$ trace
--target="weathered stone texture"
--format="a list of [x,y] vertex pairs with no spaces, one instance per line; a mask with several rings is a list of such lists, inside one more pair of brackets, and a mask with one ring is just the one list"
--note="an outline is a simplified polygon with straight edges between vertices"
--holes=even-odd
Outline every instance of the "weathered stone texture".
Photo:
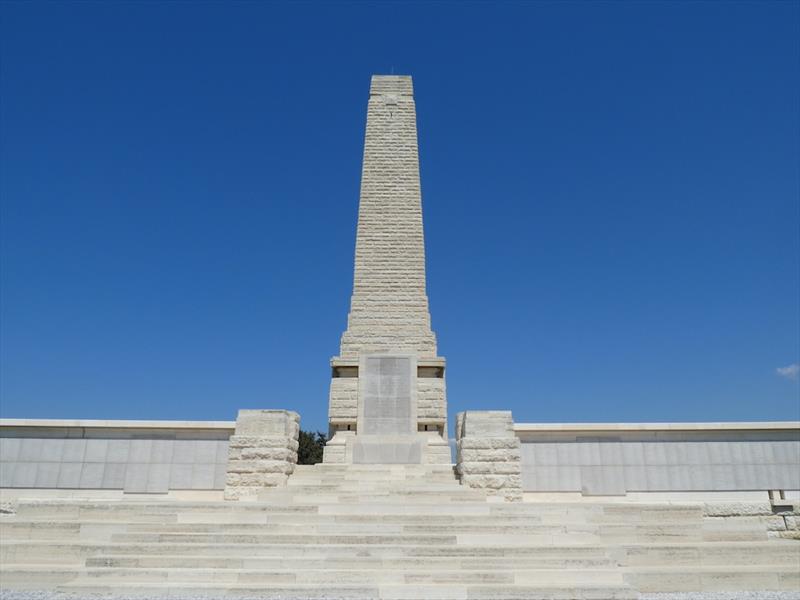
[[[417,417],[421,421],[444,421],[446,417],[445,382],[444,378],[426,378],[416,378]],[[356,420],[358,412],[358,378],[352,377],[332,378],[331,383],[329,401],[329,416],[331,420],[338,421]]]
[[331,382],[329,400],[329,419],[336,421],[356,421],[358,414],[358,383],[359,379],[355,377],[348,377],[346,378],[333,378]]
[[521,463],[520,440],[514,435],[512,414],[507,411],[466,411],[458,414],[456,423],[457,459],[456,470],[462,484],[474,488],[483,489],[489,494],[510,501],[522,500]]
[[425,282],[425,261],[415,106],[411,78],[407,76],[373,76],[368,105],[356,245],[354,284],[347,330],[341,338],[341,358],[356,358],[360,353],[415,352],[421,357],[436,357],[436,340],[431,328]]
[[445,382],[444,378],[417,378],[417,416],[421,421],[430,420],[446,420],[445,386]]
[[[443,361],[437,357],[436,337],[432,331],[426,287],[424,238],[415,106],[411,76],[376,76],[372,78],[368,105],[358,217],[353,290],[346,331],[342,335],[339,355],[331,362],[334,369],[329,398],[329,417],[332,431],[354,430],[363,425],[359,412],[362,408],[364,388],[359,386],[359,379],[364,377],[363,366],[355,367],[365,355],[411,355],[418,360],[435,359],[435,366],[426,368],[440,370],[433,376],[414,377],[412,388],[411,433],[415,433],[419,425],[445,431],[447,417]],[[344,459],[343,451],[338,447],[325,452],[325,462]]]
[[331,444],[330,441],[323,449],[323,463],[330,463],[341,464],[346,462],[346,448],[345,444],[337,444],[339,445]]
[[704,521],[708,525],[723,527],[736,523],[737,525],[748,524],[752,527],[765,529],[769,538],[800,539],[800,505],[785,500],[783,504],[773,505],[767,502],[763,503],[741,502],[724,502],[706,503],[703,508]]
[[228,463],[224,496],[229,500],[255,496],[263,488],[285,485],[289,475],[293,472],[297,461],[297,452],[299,445],[299,416],[296,412],[281,410],[240,410],[237,419],[235,433],[230,439]]

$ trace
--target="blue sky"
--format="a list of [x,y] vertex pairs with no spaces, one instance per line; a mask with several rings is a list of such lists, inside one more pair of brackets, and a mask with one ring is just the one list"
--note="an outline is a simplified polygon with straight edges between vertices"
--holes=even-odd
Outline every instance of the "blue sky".
[[0,416],[38,418],[234,419],[237,408],[291,408],[301,412],[303,428],[325,428],[330,357],[336,354],[349,303],[366,101],[371,73],[413,74],[416,88],[431,309],[441,354],[447,358],[450,414],[466,409],[512,409],[517,422],[800,419],[800,387],[789,369],[800,357],[800,3],[323,3],[3,3],[0,7],[2,309]]

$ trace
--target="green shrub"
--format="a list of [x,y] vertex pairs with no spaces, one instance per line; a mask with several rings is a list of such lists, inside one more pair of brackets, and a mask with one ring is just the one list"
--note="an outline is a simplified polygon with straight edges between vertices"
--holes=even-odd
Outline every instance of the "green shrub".
[[309,432],[301,430],[299,436],[298,464],[307,465],[316,464],[322,462],[323,456],[323,449],[326,443],[326,436],[321,432]]

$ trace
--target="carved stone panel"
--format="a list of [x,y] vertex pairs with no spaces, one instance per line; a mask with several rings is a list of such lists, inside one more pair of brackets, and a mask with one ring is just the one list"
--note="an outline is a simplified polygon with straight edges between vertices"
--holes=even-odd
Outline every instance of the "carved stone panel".
[[358,431],[360,435],[394,436],[416,433],[416,408],[415,404],[416,362],[413,356],[395,355],[368,355],[362,357],[360,371],[359,418]]

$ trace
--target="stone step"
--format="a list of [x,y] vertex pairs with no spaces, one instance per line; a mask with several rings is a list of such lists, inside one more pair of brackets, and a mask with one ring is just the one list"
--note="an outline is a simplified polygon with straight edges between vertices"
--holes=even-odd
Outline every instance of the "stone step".
[[[50,542],[42,540],[14,541],[4,539],[0,552],[3,563],[28,562],[34,557],[51,562],[80,562],[86,557],[101,555],[113,557],[164,556],[202,556],[214,558],[222,556],[237,560],[243,557],[252,557],[266,560],[278,558],[283,559],[300,556],[324,559],[336,558],[344,560],[348,558],[381,560],[402,557],[426,557],[426,560],[449,559],[453,557],[468,558],[472,553],[478,562],[501,556],[503,560],[580,559],[606,559],[605,546],[482,546],[473,548],[449,545],[420,547],[401,545],[383,545],[366,547],[362,545],[332,545],[309,548],[301,544],[264,545],[260,544],[193,544],[157,543],[141,544],[74,542]],[[616,561],[625,566],[670,565],[679,566],[751,564],[800,565],[800,544],[792,541],[771,541],[755,543],[718,542],[689,545],[683,544],[635,544],[610,549]]]
[[385,494],[431,496],[441,494],[455,496],[473,497],[476,501],[485,499],[485,494],[479,490],[452,485],[434,485],[429,487],[422,484],[411,486],[406,486],[394,484],[369,485],[363,484],[355,485],[341,484],[337,485],[309,484],[302,483],[262,491],[265,498],[284,492],[299,493],[304,492],[309,493],[344,494]]
[[18,512],[19,517],[36,517],[41,519],[46,516],[56,519],[66,520],[87,519],[124,519],[143,522],[163,520],[177,520],[178,514],[187,515],[199,513],[213,514],[225,519],[225,515],[239,518],[249,515],[297,514],[302,513],[341,514],[405,514],[428,515],[475,515],[510,514],[491,510],[493,506],[487,503],[456,502],[452,503],[436,502],[415,504],[411,502],[387,502],[367,502],[360,504],[341,504],[334,502],[327,504],[253,503],[238,502],[223,508],[214,508],[213,506],[197,507],[146,505],[138,506],[122,505],[78,507],[51,507],[32,509],[22,506]]
[[290,480],[324,480],[333,481],[350,480],[363,482],[400,480],[411,481],[443,481],[452,482],[458,485],[459,481],[454,470],[440,469],[442,470],[380,472],[381,471],[356,471],[350,470],[338,471],[322,470],[308,471],[296,469],[290,476]]
[[32,524],[59,523],[65,526],[76,526],[80,524],[98,525],[105,524],[114,525],[118,524],[155,526],[203,524],[215,524],[223,527],[231,525],[270,524],[278,523],[304,525],[319,524],[356,524],[363,523],[376,525],[387,524],[432,525],[449,526],[473,523],[502,526],[507,525],[532,525],[536,524],[557,525],[561,523],[551,521],[544,524],[538,517],[527,515],[504,515],[500,516],[486,515],[478,521],[466,520],[455,515],[441,514],[420,514],[416,515],[400,514],[346,514],[342,515],[313,513],[303,514],[272,514],[220,515],[212,513],[194,513],[184,514],[178,513],[177,518],[161,521],[144,521],[121,518],[117,520],[105,519],[58,519],[48,515],[29,517],[12,516],[0,519],[0,523],[28,523]]
[[350,464],[319,463],[312,465],[296,465],[294,474],[321,473],[376,473],[385,475],[403,473],[448,473],[452,474],[455,473],[453,464]]
[[469,585],[393,585],[375,586],[343,585],[325,586],[323,590],[316,584],[271,586],[267,588],[243,584],[211,585],[186,585],[140,584],[127,588],[120,581],[120,587],[79,582],[59,586],[58,590],[79,596],[107,595],[115,590],[124,592],[125,596],[184,598],[188,599],[201,598],[250,597],[265,600],[374,600],[556,600],[636,600],[637,593],[628,586],[602,586],[580,587],[566,584],[556,587],[533,586]]
[[322,545],[337,544],[366,545],[441,545],[456,544],[457,535],[405,535],[401,534],[393,535],[345,534],[339,535],[289,534],[248,534],[242,533],[202,534],[180,533],[161,534],[157,533],[116,533],[111,535],[111,541],[119,543],[183,543],[206,544],[264,544],[268,543],[273,545],[288,544]]
[[717,525],[672,523],[664,524],[643,523],[631,525],[585,522],[563,522],[559,524],[540,522],[535,518],[510,520],[508,515],[483,516],[475,520],[464,519],[460,524],[452,518],[442,522],[416,514],[404,517],[404,511],[390,516],[382,512],[369,515],[339,515],[337,510],[325,511],[325,506],[318,509],[331,514],[289,514],[270,518],[257,513],[239,522],[228,523],[226,518],[211,514],[195,519],[175,515],[165,518],[121,515],[113,519],[98,518],[107,514],[95,514],[91,520],[70,519],[54,520],[50,518],[36,519],[15,517],[0,523],[0,531],[6,537],[24,539],[55,539],[65,536],[85,538],[93,536],[106,537],[110,534],[143,532],[154,533],[202,533],[223,535],[235,532],[251,534],[258,533],[353,533],[357,532],[395,534],[460,534],[460,540],[468,543],[469,535],[482,534],[518,536],[523,535],[571,535],[596,536],[608,543],[675,541],[697,542],[706,541],[764,541],[767,537],[766,527],[758,522],[733,523],[721,528]]
[[800,570],[800,543],[780,541],[763,541],[761,542],[714,542],[689,545],[677,544],[647,545],[648,544],[628,545],[611,550],[614,556],[622,566],[638,567],[643,566],[684,566],[688,567],[707,566],[761,565],[778,566],[795,566]]
[[543,556],[488,558],[469,558],[427,557],[423,558],[358,556],[348,557],[329,556],[322,558],[303,557],[301,561],[281,556],[265,556],[230,558],[189,555],[173,556],[91,556],[86,559],[85,566],[90,567],[163,568],[270,569],[291,569],[295,570],[314,569],[370,570],[375,569],[435,569],[450,570],[459,569],[500,571],[526,569],[584,569],[615,568],[617,563],[601,555],[597,557]]
[[335,558],[366,557],[388,559],[395,557],[477,559],[502,558],[607,558],[606,547],[595,545],[486,546],[474,547],[451,545],[421,545],[387,544],[380,545],[346,544],[314,545],[302,544],[249,544],[237,543],[233,544],[169,543],[164,542],[148,543],[118,543],[65,542],[37,540],[29,541],[4,542],[0,547],[4,562],[33,562],[33,557],[51,562],[83,562],[87,557],[98,556],[180,556],[184,555],[235,558],[241,557],[320,558]]
[[[800,550],[797,546],[778,548],[770,544],[759,547],[740,545],[733,547],[696,546],[690,547],[644,547],[648,553],[637,552],[634,557],[625,554],[619,561],[621,565],[634,567],[651,566],[737,566],[768,565],[773,567],[788,566],[800,567]],[[546,555],[517,557],[506,554],[501,558],[484,557],[476,559],[443,557],[410,558],[370,556],[341,557],[331,556],[316,559],[304,558],[302,564],[311,568],[319,568],[323,565],[334,568],[338,565],[351,566],[355,564],[363,568],[384,566],[390,563],[399,566],[421,566],[436,564],[452,568],[477,568],[510,569],[524,567],[592,567],[617,565],[617,561],[606,557],[603,552],[598,551],[595,557],[589,555],[582,557],[573,550],[561,557],[557,551]],[[262,567],[276,564],[293,565],[297,562],[281,555],[246,558],[224,558],[189,555],[181,555],[172,557],[126,556],[99,556],[87,558],[86,564],[92,566],[192,566],[246,568]]]
[[51,537],[64,535],[83,536],[112,532],[155,532],[174,533],[181,532],[204,533],[305,531],[357,531],[427,533],[446,534],[491,533],[512,535],[574,533],[600,535],[607,543],[659,539],[663,541],[684,539],[688,541],[765,541],[768,537],[766,527],[747,525],[722,529],[708,528],[701,524],[651,524],[631,525],[565,521],[561,522],[507,518],[482,518],[440,519],[436,515],[416,514],[387,514],[377,513],[365,515],[343,514],[333,512],[306,518],[298,518],[285,515],[269,518],[252,515],[247,518],[218,519],[213,515],[182,515],[175,518],[144,518],[96,519],[87,520],[19,519],[0,523],[0,532],[7,536],[25,538]]
[[[528,512],[545,513],[549,512],[585,514],[590,513],[610,515],[617,515],[622,518],[629,518],[633,516],[650,516],[654,518],[690,516],[702,516],[704,509],[703,505],[698,503],[679,505],[624,503],[607,503],[599,502],[544,502],[496,503],[488,505],[496,512]],[[115,500],[60,499],[46,500],[19,499],[19,509],[77,509],[110,510],[116,508],[131,508],[161,510],[213,510],[221,512],[229,512],[243,510],[263,510],[271,508],[268,502],[232,502],[165,500],[154,500],[151,496],[139,500],[125,499]],[[459,486],[458,489],[468,493],[473,490]],[[265,490],[276,492],[287,488],[273,488]]]
[[67,522],[97,520],[115,520],[133,522],[182,522],[195,516],[213,518],[214,522],[255,522],[283,518],[302,520],[326,517],[337,514],[343,518],[375,518],[400,516],[463,521],[459,515],[474,513],[486,522],[529,521],[554,524],[581,523],[634,526],[661,525],[703,526],[709,530],[740,529],[745,526],[755,529],[765,529],[767,522],[756,519],[739,518],[723,525],[700,517],[688,519],[627,519],[596,514],[582,515],[575,513],[534,512],[523,510],[517,512],[495,511],[490,503],[456,502],[452,503],[399,501],[376,501],[364,502],[356,506],[343,505],[338,502],[320,503],[318,498],[309,498],[305,501],[314,503],[292,505],[291,510],[279,510],[287,505],[269,504],[251,505],[243,503],[237,504],[243,509],[238,511],[205,510],[198,508],[183,510],[180,506],[167,510],[160,507],[143,508],[120,506],[104,509],[88,509],[56,508],[30,509],[22,506],[13,519],[32,521],[60,521]]
[[404,521],[398,518],[384,521],[318,519],[306,521],[287,520],[269,521],[260,520],[229,523],[220,523],[208,518],[180,522],[120,521],[115,520],[86,522],[76,521],[62,522],[34,521],[7,522],[0,525],[0,534],[6,541],[36,539],[105,539],[114,534],[161,534],[170,535],[189,534],[250,536],[254,535],[303,534],[345,535],[360,534],[427,536],[460,536],[460,542],[466,542],[467,536],[478,535],[506,536],[514,539],[532,536],[594,536],[598,542],[611,545],[678,542],[691,543],[734,541],[749,542],[762,542],[770,539],[765,530],[744,528],[740,530],[708,531],[701,527],[673,526],[641,526],[637,527],[566,523],[557,525],[535,522],[484,522],[477,519],[463,525],[422,519]]
[[[122,557],[137,559],[143,556],[203,556],[217,558],[221,556],[237,560],[247,558],[262,560],[290,560],[295,558],[342,561],[361,560],[365,555],[374,560],[383,560],[424,558],[430,560],[472,560],[480,562],[494,559],[523,561],[549,559],[599,560],[607,557],[605,548],[588,546],[553,547],[545,546],[513,546],[491,547],[434,546],[420,547],[400,545],[365,546],[361,545],[335,545],[310,548],[301,544],[272,545],[254,544],[64,544],[40,542],[13,542],[3,544],[0,555],[4,564],[37,562],[50,563],[80,563],[88,558],[109,558]],[[757,546],[714,544],[705,544],[692,547],[682,545],[636,546],[635,553],[629,545],[622,554],[612,552],[621,565],[628,566],[668,565],[685,566],[791,565],[798,566],[798,551],[790,547],[782,547],[776,542],[767,542]]]
[[399,486],[405,484],[416,486],[433,485],[467,490],[472,489],[461,485],[453,475],[424,477],[400,477],[380,478],[375,476],[359,477],[352,475],[332,475],[330,476],[306,476],[300,477],[290,476],[287,482],[287,486],[339,486],[344,485],[369,487],[374,486]]
[[[43,538],[50,539],[63,539],[69,537],[103,536],[113,533],[135,533],[168,534],[190,533],[219,534],[248,534],[311,533],[333,534],[368,533],[411,534],[454,534],[453,524],[380,523],[316,522],[243,524],[239,523],[172,523],[168,524],[111,522],[107,521],[81,522],[20,521],[0,524],[0,533],[6,540]],[[567,533],[566,525],[543,525],[535,523],[486,524],[475,522],[459,525],[458,534],[477,533],[518,535]],[[597,526],[583,525],[570,529],[576,533],[597,533]],[[670,530],[671,533],[689,535],[693,531],[683,528],[679,530]]]
[[47,589],[76,580],[84,569],[78,566],[48,565],[37,565],[33,566],[13,564],[13,565],[3,565],[0,575],[0,593],[9,590],[38,590]]
[[404,478],[412,471],[364,469],[371,481],[348,481],[351,471],[299,472],[292,486],[264,491],[257,502],[186,502],[167,499],[77,500],[20,501],[18,514],[0,517],[0,567],[3,585],[24,586],[32,580],[42,587],[82,593],[88,590],[175,597],[195,591],[220,596],[281,591],[274,597],[306,599],[338,590],[353,597],[392,598],[633,598],[633,588],[658,591],[790,590],[800,568],[800,543],[767,539],[767,530],[783,524],[783,517],[761,512],[738,518],[707,517],[708,507],[700,503],[648,504],[603,501],[515,503],[493,503],[454,482]]
[[5,525],[0,528],[0,532],[8,540],[45,540],[62,541],[70,539],[91,540],[112,540],[121,542],[250,543],[266,541],[293,543],[298,540],[314,543],[348,543],[381,544],[399,542],[411,544],[420,543],[444,543],[443,540],[456,540],[452,543],[481,545],[501,543],[519,545],[558,543],[642,543],[726,541],[749,539],[760,541],[767,539],[763,531],[760,535],[710,536],[695,530],[624,531],[615,533],[589,526],[494,526],[472,525],[459,528],[455,536],[451,526],[346,524],[298,525],[277,524],[234,527],[189,527],[185,525],[153,526],[109,524],[91,525],[75,523],[74,528],[66,529],[58,526],[30,528],[28,524],[12,529]]
[[21,501],[17,507],[16,514],[21,517],[34,516],[41,518],[45,515],[60,519],[88,519],[104,517],[117,518],[123,516],[134,517],[138,520],[159,517],[174,517],[178,514],[203,513],[212,513],[217,515],[276,514],[317,513],[317,507],[313,505],[289,505],[277,503],[237,503],[230,502],[206,503],[172,502],[161,503],[149,502],[111,501],[103,502],[31,502]]
[[755,567],[660,567],[625,569],[621,573],[606,569],[532,569],[500,571],[496,570],[454,570],[432,569],[427,570],[381,569],[370,570],[306,569],[296,570],[146,568],[139,569],[108,567],[98,568],[64,567],[17,565],[3,569],[3,586],[19,589],[45,584],[54,585],[72,582],[81,585],[95,583],[121,587],[127,592],[134,585],[161,583],[171,586],[209,584],[293,584],[300,583],[321,585],[346,583],[375,586],[412,584],[484,584],[543,587],[567,584],[570,588],[586,586],[622,586],[621,579],[642,592],[720,591],[772,591],[800,589],[800,574],[796,567],[759,566]]
[[[55,584],[73,582],[77,585],[107,585],[127,592],[144,584],[162,584],[170,587],[222,584],[227,586],[269,585],[272,590],[274,585],[297,584],[334,586],[342,584],[376,586],[382,590],[388,585],[458,584],[462,588],[471,584],[491,584],[500,598],[528,598],[522,594],[547,587],[573,589],[588,586],[603,586],[620,588],[630,585],[643,592],[689,592],[796,591],[800,585],[800,577],[796,569],[764,567],[748,570],[740,567],[735,570],[726,568],[681,570],[656,569],[624,573],[624,585],[618,573],[588,570],[572,571],[566,570],[507,572],[477,571],[415,571],[388,570],[375,572],[324,570],[287,571],[168,569],[157,570],[93,569],[85,571],[59,569],[43,571],[36,569],[18,569],[4,570],[4,582],[6,586],[21,587],[32,582]],[[506,591],[520,595],[507,596]]]
[[479,492],[470,488],[462,486],[454,482],[450,483],[430,482],[421,481],[412,483],[403,481],[391,482],[335,481],[337,482],[294,481],[290,479],[285,487],[266,490],[264,492],[278,492],[284,490],[291,490],[296,491],[300,490],[312,492],[319,491],[323,492],[328,491],[383,491],[401,494],[434,494],[438,492],[461,493],[465,495],[472,495],[477,496]]
[[[376,545],[407,545],[412,546],[435,545],[458,545],[467,547],[498,546],[503,545],[517,547],[562,544],[595,544],[602,541],[597,534],[567,531],[561,531],[552,533],[540,533],[517,536],[489,533],[459,533],[452,535],[409,533],[391,534],[300,534],[268,533],[264,534],[232,533],[214,533],[210,534],[192,533],[111,533],[110,540],[119,543],[181,543],[204,544],[309,544],[318,545],[345,544],[371,546]],[[625,541],[631,542],[636,540],[625,537]],[[656,542],[660,536],[652,536]],[[677,535],[669,539],[680,539]],[[640,536],[643,540],[648,536]],[[57,540],[57,536],[51,538]]]
[[306,569],[298,571],[292,570],[218,569],[130,569],[108,568],[98,569],[91,568],[81,571],[80,578],[84,582],[94,581],[99,582],[121,580],[128,582],[156,583],[160,581],[172,583],[230,583],[270,585],[279,584],[361,584],[370,585],[420,583],[431,583],[438,584],[457,583],[468,584],[473,583],[514,584],[513,572],[474,571],[466,573],[460,570],[452,571],[404,571],[399,569],[365,570]]
[[[282,570],[177,568],[144,568],[90,567],[85,569],[57,569],[60,578],[70,581],[78,579],[83,582],[112,583],[123,581],[128,585],[142,583],[198,584],[203,583],[254,584],[365,584],[369,585],[404,584],[491,584],[555,586],[566,580],[577,586],[590,585],[623,585],[622,574],[608,569],[533,569],[496,571],[492,570],[401,569],[397,568],[340,570],[336,569],[286,569]],[[43,570],[39,567],[19,566],[3,572],[10,582],[38,576]],[[65,579],[70,572],[73,579]]]
[[317,492],[287,491],[262,493],[258,495],[259,502],[266,500],[274,504],[296,504],[321,506],[328,505],[378,503],[383,504],[405,504],[412,503],[416,505],[435,504],[439,505],[475,503],[478,499],[485,503],[485,497],[472,494],[453,494],[441,492],[428,494],[399,494],[391,492],[367,492],[363,493],[353,492]]
[[591,503],[552,503],[525,502],[521,503],[500,503],[490,504],[492,512],[500,514],[505,513],[565,514],[569,515],[594,516],[628,521],[701,518],[705,512],[703,506],[699,505],[679,506],[681,507],[658,505],[634,505]]
[[[434,464],[426,469],[384,470],[345,469],[321,468],[304,469],[302,465],[297,465],[291,477],[300,479],[305,478],[349,478],[365,480],[372,479],[427,479],[458,480],[454,468],[444,465],[436,469]],[[372,465],[361,465],[364,467]]]
[[96,513],[87,518],[62,518],[57,515],[19,515],[0,519],[0,526],[10,529],[28,526],[35,527],[59,527],[65,529],[76,528],[82,525],[139,525],[151,527],[201,524],[218,526],[284,524],[302,526],[310,526],[318,524],[372,524],[376,526],[392,524],[424,525],[461,528],[472,526],[500,527],[517,526],[569,527],[574,530],[589,531],[599,531],[612,535],[617,532],[700,531],[711,533],[742,532],[756,532],[763,535],[767,530],[765,523],[744,521],[721,528],[702,520],[686,523],[680,521],[621,523],[571,517],[563,519],[544,518],[534,515],[506,515],[481,514],[476,519],[453,514],[424,512],[409,513],[393,509],[391,513],[375,511],[365,514],[347,512],[341,515],[326,505],[311,513],[265,513],[221,514],[196,512],[132,517],[123,513],[112,519],[107,513]]
[[[523,517],[529,515],[543,520],[608,522],[613,523],[694,523],[703,519],[702,509],[683,511],[666,510],[662,513],[647,510],[619,511],[616,507],[586,508],[560,505],[514,504],[509,505],[488,503],[482,498],[474,502],[466,502],[462,494],[454,495],[452,504],[447,501],[448,495],[441,496],[431,495],[432,503],[441,506],[429,506],[424,495],[396,495],[392,498],[370,496],[366,494],[347,494],[347,498],[358,505],[347,503],[342,505],[339,497],[330,498],[327,502],[311,494],[300,503],[286,501],[290,499],[299,500],[298,496],[286,488],[273,492],[274,502],[205,503],[167,502],[159,504],[123,501],[93,502],[52,502],[20,503],[17,512],[20,517],[36,518],[85,519],[108,517],[121,518],[126,515],[142,520],[152,520],[162,516],[166,519],[197,513],[212,513],[221,517],[228,515],[240,518],[245,515],[332,513],[351,514],[427,514],[473,513],[482,515]],[[722,529],[736,525],[736,520],[706,519],[709,529],[716,524]]]
[[799,565],[785,566],[758,565],[750,566],[736,565],[731,567],[717,566],[668,566],[628,567],[623,569],[625,581],[642,592],[685,592],[702,591],[706,592],[775,591],[789,590],[800,591],[800,572]]

